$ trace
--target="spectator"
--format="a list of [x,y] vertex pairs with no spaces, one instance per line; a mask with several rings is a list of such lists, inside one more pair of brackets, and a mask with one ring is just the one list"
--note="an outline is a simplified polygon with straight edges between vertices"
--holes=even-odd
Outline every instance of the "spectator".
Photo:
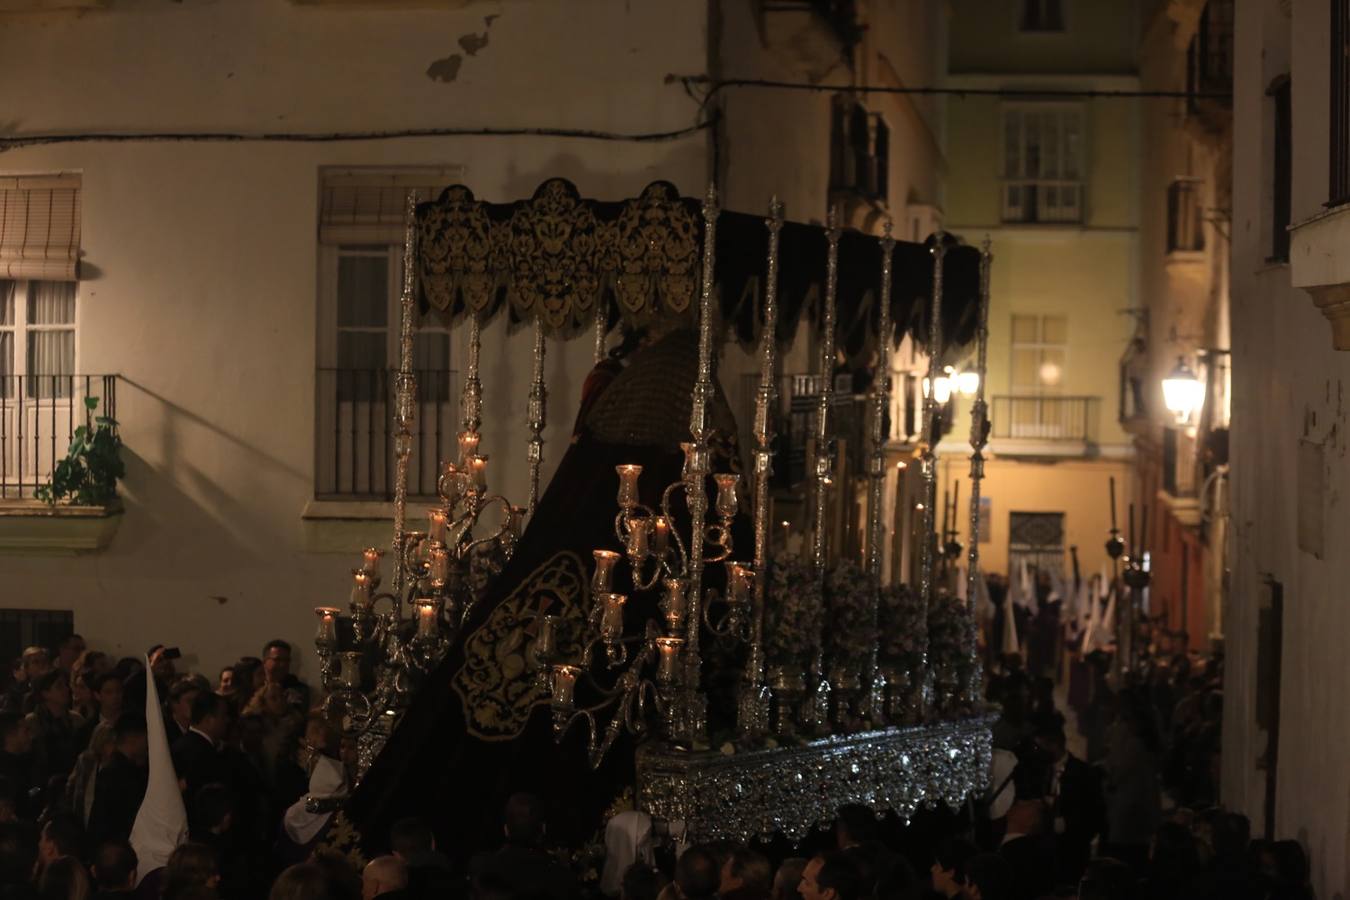
[[408,869],[409,891],[414,898],[428,898],[445,896],[456,886],[449,860],[437,850],[433,832],[423,820],[415,818],[407,818],[394,823],[390,833],[390,846],[392,854],[403,860]]
[[166,734],[171,747],[192,728],[192,704],[201,691],[195,682],[183,681],[174,685],[168,692],[168,706],[170,714],[166,723]]
[[930,869],[931,889],[943,898],[956,898],[961,896],[966,887],[966,868],[969,862],[977,853],[975,846],[964,840],[949,840],[940,847]]
[[1013,874],[1008,864],[999,854],[981,853],[970,859],[966,867],[967,888],[966,895],[969,900],[1011,900],[1013,885]]
[[1038,729],[1035,741],[1051,767],[1048,793],[1051,818],[1051,830],[1055,838],[1057,877],[1061,884],[1076,884],[1090,856],[1092,842],[1101,836],[1106,824],[1106,805],[1101,771],[1068,752],[1066,737],[1061,723],[1049,722]]
[[189,804],[203,785],[211,783],[221,783],[230,786],[232,780],[221,751],[222,743],[229,730],[228,705],[224,699],[213,693],[198,692],[192,704],[191,723],[188,732],[172,744],[172,752],[175,770],[185,786],[185,796]]
[[220,880],[217,857],[212,849],[197,843],[186,843],[176,848],[170,856],[164,874],[162,900],[183,900],[183,896],[188,890],[196,888],[216,888]]
[[408,877],[407,866],[398,856],[387,855],[376,858],[366,865],[362,874],[362,900],[374,900],[378,897],[382,897],[386,900],[404,900],[411,896],[408,892]]
[[134,850],[125,840],[107,841],[100,845],[95,855],[92,870],[97,891],[96,900],[119,900],[130,897],[135,890],[139,863]]
[[262,665],[265,683],[282,687],[285,702],[302,714],[307,713],[310,707],[308,687],[298,680],[290,671],[291,661],[291,648],[289,643],[278,638],[268,642],[264,649]]
[[216,692],[227,699],[237,710],[241,705],[241,694],[235,679],[236,671],[235,666],[226,666],[220,672],[217,685]]
[[79,860],[71,856],[64,856],[50,862],[44,869],[38,883],[40,897],[44,900],[89,900],[92,896],[93,892],[89,877]]
[[31,885],[37,861],[38,851],[31,829],[21,823],[0,824],[0,899],[5,900],[28,900],[37,896]]
[[801,900],[859,900],[863,895],[862,878],[854,861],[842,852],[836,851],[816,856],[805,866],[799,888]]
[[1080,883],[1078,895],[1079,900],[1136,900],[1137,880],[1132,868],[1121,861],[1109,858],[1099,858],[1090,862]]
[[88,748],[97,727],[111,728],[123,711],[123,686],[121,680],[111,673],[100,675],[90,672],[87,677],[92,679],[94,708],[94,714],[85,720],[77,734],[77,747],[81,750]]
[[720,878],[719,869],[716,858],[712,851],[706,846],[695,846],[686,851],[676,862],[674,883],[682,900],[712,900],[717,894]]
[[658,870],[644,863],[638,862],[629,866],[622,876],[620,895],[620,900],[656,900],[664,887],[663,880]]
[[[540,895],[553,900],[569,900],[576,892],[575,882],[570,871],[552,858],[544,849],[545,828],[540,801],[532,795],[520,793],[509,798],[504,811],[505,845],[495,853],[480,855],[471,863],[471,875],[476,879],[489,875],[499,879],[518,895]],[[712,892],[716,892],[716,871],[714,871]]]
[[59,858],[66,857],[82,857],[84,836],[77,822],[68,816],[58,815],[46,822],[41,831],[38,843],[38,857],[39,867],[44,870]]
[[138,713],[123,713],[114,725],[114,749],[99,771],[88,816],[88,827],[91,839],[96,843],[124,840],[128,837],[137,812],[145,795],[148,775],[148,740],[145,720]]
[[56,668],[64,673],[68,681],[75,671],[76,662],[87,650],[86,642],[82,636],[72,633],[62,640],[58,647]]
[[724,900],[770,900],[772,888],[772,869],[768,859],[761,854],[743,845],[734,849],[723,864],[720,873],[718,896]]
[[268,896],[270,900],[334,900],[330,893],[329,879],[324,870],[314,863],[305,863],[292,866],[284,870],[274,883]]
[[50,670],[35,682],[31,699],[34,707],[27,717],[33,736],[33,776],[36,783],[44,784],[54,776],[66,777],[73,768],[78,752],[76,735],[83,721],[70,711],[71,693],[68,678],[58,671]]
[[0,713],[0,778],[4,778],[11,786],[15,799],[18,815],[22,818],[31,820],[36,817],[36,813],[39,808],[39,800],[34,791],[32,753],[32,730],[28,722],[17,713]]
[[793,857],[783,861],[774,877],[772,891],[772,900],[800,900],[799,888],[804,870],[810,860],[800,857]]
[[[84,720],[86,729],[88,729],[90,720],[97,721],[98,705],[95,692],[95,685],[99,674],[89,670],[77,671],[70,676],[70,683],[72,698],[72,710]],[[83,744],[87,744],[88,739],[87,734],[83,739]]]

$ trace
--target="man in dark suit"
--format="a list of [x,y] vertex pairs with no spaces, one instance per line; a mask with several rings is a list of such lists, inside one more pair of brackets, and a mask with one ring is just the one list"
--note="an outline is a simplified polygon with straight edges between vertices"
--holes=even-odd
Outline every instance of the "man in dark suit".
[[218,783],[232,787],[232,773],[221,751],[222,745],[229,728],[229,708],[226,699],[212,692],[200,692],[192,703],[191,722],[188,732],[175,741],[171,749],[175,770],[183,787],[189,808],[198,791],[207,784]]
[[1052,890],[1055,885],[1054,863],[1056,856],[1054,837],[1047,828],[1049,806],[1046,799],[1050,778],[1050,768],[1045,758],[1033,748],[1027,748],[1021,755],[1013,774],[1015,798],[1005,818],[1005,827],[998,853],[1008,864],[1012,877],[1011,900],[1035,900]]
[[130,900],[134,895],[139,861],[133,848],[124,840],[106,842],[98,846],[91,869],[98,891],[94,900]]
[[[530,794],[514,794],[508,801],[504,812],[506,844],[496,852],[475,857],[471,865],[471,874],[475,883],[499,883],[506,886],[515,896],[536,896],[550,900],[572,900],[577,891],[575,881],[570,871],[550,855],[543,847],[545,830],[540,800]],[[718,876],[714,869],[713,888],[715,892]]]
[[32,773],[32,733],[30,725],[19,713],[0,713],[0,775],[9,785],[12,790],[16,813],[21,819],[34,820],[40,810],[40,798],[35,794]]
[[124,713],[114,722],[115,748],[110,758],[98,771],[88,823],[88,832],[91,843],[96,846],[109,842],[126,841],[146,791],[148,772],[148,747],[146,721],[137,713]]
[[1090,857],[1092,841],[1104,832],[1106,820],[1103,772],[1068,752],[1063,727],[1047,722],[1039,729],[1035,739],[1036,745],[1049,761],[1051,769],[1048,797],[1051,804],[1052,828],[1056,842],[1056,877],[1060,884],[1077,884]]

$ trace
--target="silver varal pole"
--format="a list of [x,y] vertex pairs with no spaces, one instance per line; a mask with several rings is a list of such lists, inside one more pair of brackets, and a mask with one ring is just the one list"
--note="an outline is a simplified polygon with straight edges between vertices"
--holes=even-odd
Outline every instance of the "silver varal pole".
[[479,377],[479,364],[481,341],[481,325],[477,314],[471,311],[467,315],[469,328],[465,380],[462,392],[461,411],[462,427],[464,431],[477,434],[481,426],[482,406],[482,386]]
[[783,222],[783,206],[775,196],[770,205],[770,216],[764,221],[768,231],[768,243],[762,333],[759,351],[760,379],[755,402],[754,433],[756,444],[754,459],[754,581],[750,652],[747,660],[738,710],[738,729],[743,736],[755,736],[767,732],[770,698],[765,681],[764,637],[765,598],[768,575],[770,496],[773,430],[772,411],[776,403],[776,345],[779,236]]
[[984,475],[984,449],[987,443],[989,424],[986,396],[986,381],[990,292],[990,268],[992,260],[990,241],[986,238],[981,249],[976,371],[978,375],[977,393],[972,405],[970,442],[972,449],[970,473],[971,488],[968,544],[967,598],[968,612],[966,646],[969,662],[967,682],[964,688],[965,705],[973,710],[981,705],[983,696],[983,673],[978,638],[979,631],[978,586],[982,577],[979,558],[981,482]]
[[532,359],[533,363],[532,380],[527,406],[527,422],[530,435],[527,452],[529,468],[529,479],[527,509],[531,517],[538,502],[540,475],[544,441],[542,435],[546,422],[547,391],[544,382],[544,367],[546,348],[545,326],[542,316],[535,316]]
[[[393,558],[401,561],[405,530],[409,462],[413,444],[412,431],[415,419],[416,377],[413,370],[414,316],[416,272],[416,192],[409,189],[405,199],[405,222],[403,256],[403,282],[400,300],[399,371],[396,377],[395,441],[396,469],[394,492]],[[397,598],[401,597],[403,566],[396,563],[393,568],[392,593]],[[402,617],[401,602],[395,606],[395,616]]]
[[878,666],[879,617],[883,534],[883,498],[885,479],[885,450],[888,437],[883,426],[889,399],[890,376],[892,259],[895,241],[892,235],[892,223],[887,219],[880,242],[881,260],[878,303],[879,308],[877,358],[872,388],[872,405],[870,425],[871,457],[869,463],[869,480],[867,535],[867,568],[875,592],[870,613],[874,639],[870,650],[868,664],[868,692],[864,710],[871,721],[879,724],[884,716],[886,681]]
[[688,562],[688,622],[685,649],[685,674],[683,688],[683,735],[689,738],[701,736],[706,729],[706,701],[701,690],[700,624],[703,616],[704,531],[707,508],[706,478],[710,470],[708,420],[708,405],[713,394],[712,377],[712,339],[716,228],[719,212],[716,188],[710,184],[702,209],[705,229],[704,237],[702,281],[699,308],[698,372],[693,391],[690,425],[691,442],[687,455],[685,478],[686,498],[691,520],[691,533]]
[[815,435],[814,498],[814,528],[812,538],[812,560],[816,576],[823,579],[826,565],[827,551],[827,515],[828,483],[832,476],[832,462],[829,421],[833,397],[833,374],[835,362],[835,335],[838,245],[840,237],[836,211],[833,207],[829,211],[827,221],[827,274],[821,321],[821,383],[818,397]]
[[936,529],[937,476],[936,447],[941,438],[941,407],[936,398],[937,380],[941,373],[940,357],[942,349],[942,310],[945,245],[945,234],[938,231],[931,252],[933,259],[933,283],[928,332],[928,385],[924,405],[926,438],[923,444],[921,460],[924,489],[924,513],[922,520],[919,599],[923,610],[920,622],[921,671],[919,705],[921,714],[926,716],[932,691],[932,676],[928,643],[928,613],[935,598],[935,577],[937,541]]
[[594,319],[594,340],[593,357],[594,363],[598,365],[604,359],[606,351],[606,329],[608,317],[608,307],[603,298],[597,298]]

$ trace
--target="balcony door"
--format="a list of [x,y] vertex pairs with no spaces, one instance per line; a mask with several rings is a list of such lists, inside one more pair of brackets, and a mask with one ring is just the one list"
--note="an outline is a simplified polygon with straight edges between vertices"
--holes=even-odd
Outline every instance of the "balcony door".
[[[399,329],[402,274],[401,247],[390,244],[344,244],[322,249],[319,367],[317,374],[316,497],[323,499],[388,500],[394,491],[394,423],[396,380],[399,364]],[[412,496],[433,496],[439,462],[453,455],[457,410],[448,328],[438,314],[417,312],[412,362],[417,379],[413,453],[408,487]]]
[[1014,315],[1012,319],[1011,374],[1012,397],[1007,410],[1010,419],[1007,432],[1012,438],[1053,440],[1067,438],[1076,430],[1072,408],[1060,395],[1065,383],[1068,362],[1067,317],[1054,315]]

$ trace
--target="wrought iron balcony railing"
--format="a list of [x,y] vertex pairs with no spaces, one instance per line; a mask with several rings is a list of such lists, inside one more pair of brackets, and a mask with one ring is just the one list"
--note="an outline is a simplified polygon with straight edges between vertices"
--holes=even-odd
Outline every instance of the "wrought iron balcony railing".
[[[96,418],[105,416],[116,419],[116,375],[0,375],[0,500],[34,500],[38,488],[49,482],[55,463],[65,457],[77,428],[92,427]],[[91,410],[85,400],[97,397],[98,405]]]
[[[315,496],[320,500],[392,501],[396,482],[393,423],[396,369],[318,368],[317,373]],[[426,499],[435,497],[440,461],[454,457],[458,427],[458,392],[454,369],[417,370],[417,401],[409,479],[409,498]]]
[[992,439],[1054,441],[1094,443],[1098,440],[1098,421],[1100,398],[1088,396],[995,396],[992,400],[992,426],[991,435]]

